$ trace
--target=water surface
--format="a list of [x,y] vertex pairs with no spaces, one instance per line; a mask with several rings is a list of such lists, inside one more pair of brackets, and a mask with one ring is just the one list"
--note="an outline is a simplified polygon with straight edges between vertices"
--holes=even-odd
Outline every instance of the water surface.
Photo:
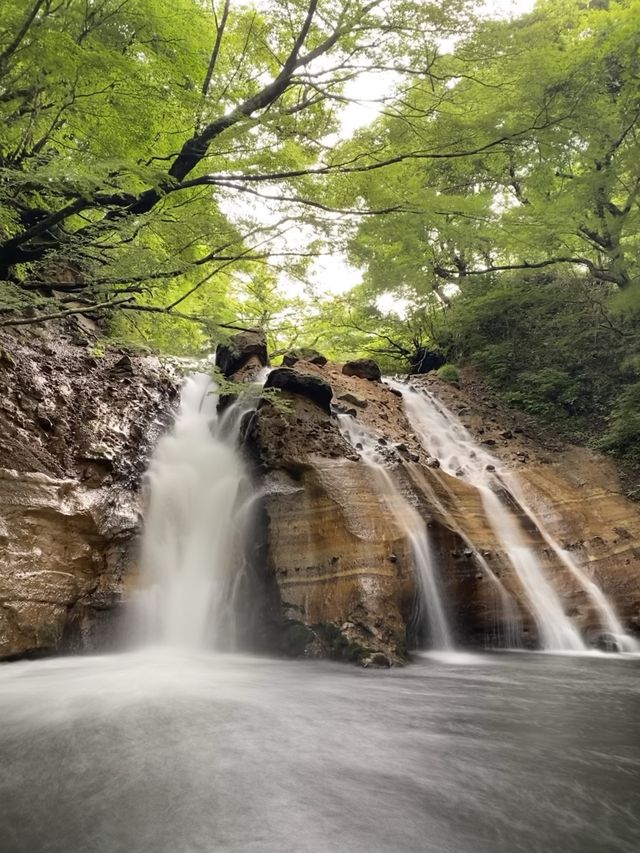
[[388,672],[366,671],[335,664],[232,656],[170,655],[167,651],[15,663],[0,667],[0,850],[5,853],[207,853],[218,851],[386,853],[413,851],[437,853],[637,853],[640,832],[640,660],[599,656],[562,657],[539,654],[421,657],[413,666]]

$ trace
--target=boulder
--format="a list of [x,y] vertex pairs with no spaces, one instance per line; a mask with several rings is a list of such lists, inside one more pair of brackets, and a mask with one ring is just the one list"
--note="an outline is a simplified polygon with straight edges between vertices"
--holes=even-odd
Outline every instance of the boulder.
[[319,376],[299,373],[292,368],[282,367],[271,371],[265,384],[264,388],[276,388],[294,395],[306,397],[317,405],[328,415],[331,411],[330,406],[333,393],[331,385]]
[[371,381],[381,381],[382,374],[379,366],[373,359],[360,359],[345,363],[342,370],[343,375],[354,376]]
[[357,406],[359,408],[365,408],[369,405],[367,400],[349,392],[338,395],[338,400],[342,401],[353,406]]
[[424,374],[442,367],[446,362],[446,358],[439,353],[428,349],[424,347],[418,347],[410,359],[410,368],[409,373],[413,375],[420,374]]
[[319,352],[312,348],[302,347],[290,350],[284,354],[282,361],[282,365],[288,367],[293,367],[299,361],[304,361],[321,366],[327,364],[327,358]]
[[258,329],[254,329],[241,332],[230,337],[226,343],[218,345],[216,352],[215,363],[225,377],[229,378],[239,371],[252,359],[256,359],[263,367],[269,365],[265,333]]

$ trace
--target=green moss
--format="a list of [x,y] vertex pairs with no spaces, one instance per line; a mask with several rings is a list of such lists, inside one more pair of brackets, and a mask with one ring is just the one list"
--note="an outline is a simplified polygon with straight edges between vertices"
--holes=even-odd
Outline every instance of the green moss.
[[310,628],[299,622],[292,621],[286,624],[281,634],[279,646],[282,653],[291,657],[298,657],[304,654],[306,648],[315,638],[315,634]]
[[321,623],[316,626],[316,630],[326,649],[328,655],[334,659],[349,662],[358,663],[367,656],[373,653],[372,649],[353,642],[343,635],[339,628],[334,623]]

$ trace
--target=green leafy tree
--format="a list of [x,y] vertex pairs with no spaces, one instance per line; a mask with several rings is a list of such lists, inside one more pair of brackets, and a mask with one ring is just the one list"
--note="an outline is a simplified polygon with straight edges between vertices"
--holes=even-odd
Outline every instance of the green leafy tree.
[[[346,209],[325,199],[327,179],[383,166],[375,152],[362,152],[355,162],[343,160],[325,140],[337,128],[347,85],[363,72],[385,74],[401,63],[408,74],[430,65],[435,39],[466,25],[463,0],[451,0],[444,6],[426,6],[417,0],[387,3],[380,0],[268,0],[255,8],[222,0],[209,11],[195,0],[20,0],[0,8],[0,279],[4,281],[3,325],[18,324],[74,312],[169,315],[173,318],[215,321],[225,291],[235,291],[257,263],[275,254],[283,265],[288,254],[307,254],[303,248],[290,253],[276,248],[284,230],[299,222],[370,211]],[[38,319],[21,309],[45,307]],[[150,331],[161,320],[139,320]],[[257,203],[266,216],[246,213]]]
[[[624,290],[634,287],[640,276],[638,234],[640,223],[640,133],[639,0],[618,0],[589,4],[576,0],[540,2],[533,13],[511,21],[489,21],[478,27],[470,38],[461,42],[441,68],[444,73],[417,86],[404,106],[404,123],[386,116],[360,136],[359,144],[397,152],[400,161],[382,177],[364,176],[355,188],[368,204],[384,206],[400,200],[406,209],[385,218],[364,222],[352,247],[353,260],[367,265],[371,286],[426,289],[490,271],[565,265],[585,268],[594,279]],[[415,151],[419,143],[424,147],[425,159],[402,158],[403,152]],[[458,144],[461,156],[434,158],[435,152],[449,153]]]

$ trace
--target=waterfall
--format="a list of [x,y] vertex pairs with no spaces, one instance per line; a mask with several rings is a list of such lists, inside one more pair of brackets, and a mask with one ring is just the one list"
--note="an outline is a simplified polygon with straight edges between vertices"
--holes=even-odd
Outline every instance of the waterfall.
[[[494,609],[495,619],[493,636],[487,638],[487,647],[497,646],[511,649],[522,648],[522,620],[518,605],[515,599],[507,590],[501,581],[461,526],[451,516],[444,504],[433,489],[428,487],[428,497],[443,518],[447,517],[449,526],[460,538],[471,553],[475,562],[489,581],[494,594]],[[443,484],[448,493],[452,495],[451,490]]]
[[429,634],[432,649],[447,651],[454,649],[454,643],[447,617],[434,558],[425,522],[417,511],[402,494],[392,479],[389,472],[382,463],[376,448],[376,440],[350,415],[343,414],[337,416],[342,435],[360,452],[365,463],[370,467],[377,482],[379,491],[396,522],[410,543],[419,590],[421,605],[426,609]]
[[147,588],[143,592],[150,639],[172,646],[227,648],[234,643],[235,626],[232,603],[239,579],[238,569],[247,510],[241,491],[246,475],[236,444],[243,404],[235,404],[218,417],[216,387],[207,374],[195,374],[184,381],[179,409],[172,431],[160,441],[154,453],[147,473],[148,499],[142,546],[142,572]]
[[551,536],[542,523],[518,496],[517,500],[520,506],[526,514],[534,523],[546,542],[562,563],[576,579],[587,593],[599,615],[602,625],[610,636],[613,645],[623,652],[640,652],[640,644],[637,640],[626,632],[613,606],[603,591],[595,582],[591,580],[569,552],[565,549]]
[[[426,390],[411,389],[404,397],[406,413],[421,442],[427,451],[438,460],[442,469],[449,474],[462,477],[478,489],[487,519],[510,561],[525,592],[538,628],[542,647],[551,650],[575,651],[584,649],[585,645],[577,630],[563,610],[561,601],[544,571],[533,547],[527,544],[519,519],[498,495],[505,491],[580,584],[594,604],[603,627],[611,634],[621,649],[632,651],[637,647],[636,641],[627,636],[613,608],[602,591],[583,571],[521,500],[514,489],[508,490],[498,471],[501,463],[480,446],[452,412]],[[392,381],[391,386],[400,387],[406,392],[408,387]]]

